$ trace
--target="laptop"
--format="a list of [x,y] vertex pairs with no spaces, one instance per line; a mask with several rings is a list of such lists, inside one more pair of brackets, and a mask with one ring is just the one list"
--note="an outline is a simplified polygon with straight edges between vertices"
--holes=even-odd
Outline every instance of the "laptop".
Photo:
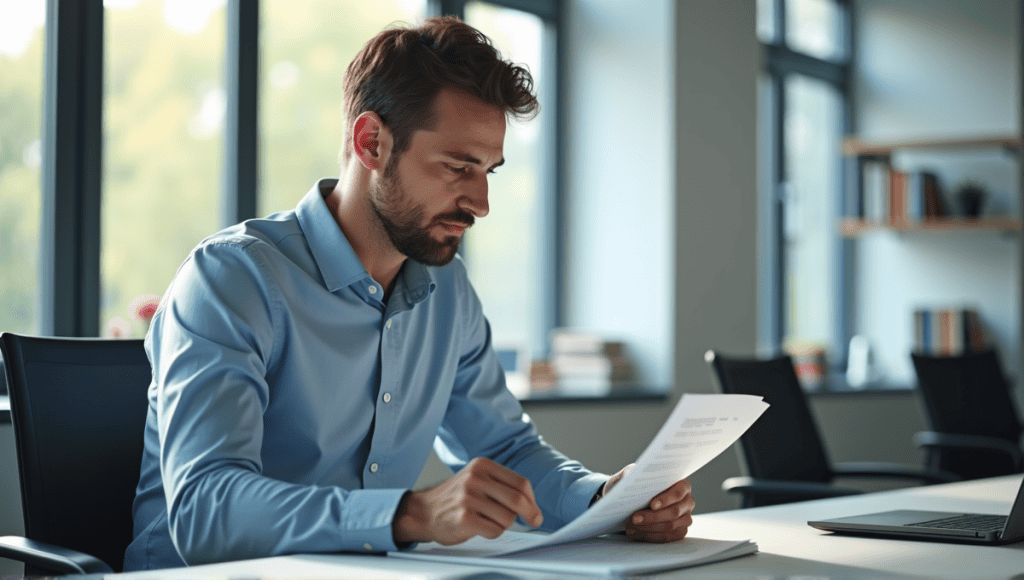
[[817,521],[808,521],[809,525],[818,529],[839,533],[908,539],[917,539],[988,544],[1003,544],[1024,540],[1024,480],[1021,485],[1009,515],[975,514],[951,512],[900,510]]

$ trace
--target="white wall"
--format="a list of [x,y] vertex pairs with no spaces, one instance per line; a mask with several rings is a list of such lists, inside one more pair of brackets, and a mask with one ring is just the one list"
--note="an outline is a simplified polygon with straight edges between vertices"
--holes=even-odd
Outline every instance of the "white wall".
[[[855,98],[857,133],[868,139],[898,139],[978,135],[1017,135],[1020,119],[1019,0],[979,0],[968,2],[925,0],[859,0],[856,26],[858,51],[855,72]],[[910,235],[880,234],[858,238],[856,249],[854,304],[854,332],[867,335],[891,381],[912,384],[914,376],[909,354],[913,344],[912,317],[913,308],[975,305],[990,331],[1009,373],[1020,377],[1020,261],[1018,237],[995,234]],[[948,194],[967,178],[983,181],[991,193],[984,214],[1019,216],[1019,169],[1010,155],[999,151],[902,155],[893,162],[905,169],[934,168],[947,190],[947,206],[954,205]]]

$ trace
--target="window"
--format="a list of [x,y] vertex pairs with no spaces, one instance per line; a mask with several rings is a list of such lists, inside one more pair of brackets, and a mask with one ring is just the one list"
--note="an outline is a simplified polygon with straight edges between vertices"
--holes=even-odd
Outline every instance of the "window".
[[760,341],[764,350],[777,351],[783,347],[800,353],[822,349],[834,365],[843,363],[847,330],[844,316],[845,290],[842,278],[844,247],[838,232],[842,180],[840,145],[843,134],[848,132],[849,38],[846,3],[835,0],[765,0],[758,3],[758,36],[765,45],[766,67],[760,86],[760,127],[767,133],[761,141],[762,183],[762,223],[775,241],[769,243],[759,281],[768,299],[762,302]]
[[293,208],[318,178],[338,176],[344,113],[341,95],[343,78],[348,64],[367,40],[392,23],[404,22],[414,26],[422,21],[427,11],[426,0],[344,0],[270,0],[262,3],[260,94],[260,184],[258,216]]
[[139,297],[163,294],[179,265],[198,242],[219,228],[225,108],[224,69],[225,25],[225,1],[176,2],[153,0],[107,0],[105,17],[104,160],[101,225],[101,327],[103,336],[142,337],[146,330],[143,322],[132,315]]
[[3,17],[0,21],[0,146],[0,331],[39,333],[37,287],[41,214],[42,116],[43,91],[45,0],[29,0],[5,4]]
[[835,0],[786,0],[786,42],[793,50],[816,58],[836,61],[846,57],[846,41],[844,12],[841,5]]
[[[490,34],[504,55],[531,67],[542,102],[541,116],[526,124],[510,123],[505,153],[509,160],[492,183],[493,215],[465,240],[465,257],[496,330],[496,341],[543,352],[547,332],[558,323],[558,194],[557,70],[558,4],[552,0],[343,0],[274,0],[229,2],[225,0],[28,0],[5,10],[0,27],[0,114],[6,119],[0,130],[0,329],[73,336],[142,336],[147,329],[132,311],[140,298],[161,296],[193,245],[225,225],[293,207],[317,178],[338,174],[343,120],[341,82],[349,61],[368,38],[393,22],[415,24],[431,14],[456,14]],[[44,32],[60,30],[44,55],[43,24],[46,14],[55,15]],[[508,231],[516,231],[516,244],[507,243]]]
[[536,358],[545,354],[549,316],[545,306],[551,266],[549,211],[555,200],[549,181],[549,162],[555,154],[549,129],[552,105],[553,74],[547,68],[554,50],[544,21],[536,15],[481,2],[469,2],[465,9],[465,21],[489,37],[505,59],[527,67],[533,77],[542,108],[538,117],[526,123],[511,119],[507,125],[504,147],[505,164],[489,177],[489,215],[467,233],[463,248],[466,258],[470,277],[480,297],[494,333],[494,342],[499,345],[529,348]]
[[836,219],[839,214],[840,160],[837,145],[841,139],[841,109],[842,97],[831,84],[793,73],[786,78],[785,89],[787,97],[783,125],[787,180],[784,192],[784,267],[787,277],[785,342],[799,341],[815,344],[829,344],[837,324],[833,302],[838,290],[836,260],[837,252]]

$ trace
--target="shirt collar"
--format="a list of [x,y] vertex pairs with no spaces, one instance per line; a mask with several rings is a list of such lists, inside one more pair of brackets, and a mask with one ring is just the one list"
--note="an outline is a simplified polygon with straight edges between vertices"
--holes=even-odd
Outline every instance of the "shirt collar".
[[[344,233],[332,216],[323,198],[336,187],[338,180],[326,178],[318,181],[302,199],[296,209],[297,218],[327,288],[331,292],[350,285],[369,276]],[[404,278],[406,299],[411,305],[425,300],[436,287],[429,267],[407,258],[401,274]]]

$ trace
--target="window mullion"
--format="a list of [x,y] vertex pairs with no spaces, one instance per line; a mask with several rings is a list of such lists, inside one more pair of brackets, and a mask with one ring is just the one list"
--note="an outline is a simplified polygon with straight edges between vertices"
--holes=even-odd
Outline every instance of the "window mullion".
[[43,193],[41,236],[40,330],[44,334],[59,336],[96,336],[99,332],[99,299],[100,208],[102,165],[102,120],[104,7],[101,0],[50,0],[47,5],[43,139],[44,146],[42,183]]
[[224,136],[225,142],[225,158],[222,220],[226,226],[257,217],[258,179],[258,157],[259,141],[258,134],[259,2],[255,0],[229,0],[227,11],[226,89],[227,99]]

